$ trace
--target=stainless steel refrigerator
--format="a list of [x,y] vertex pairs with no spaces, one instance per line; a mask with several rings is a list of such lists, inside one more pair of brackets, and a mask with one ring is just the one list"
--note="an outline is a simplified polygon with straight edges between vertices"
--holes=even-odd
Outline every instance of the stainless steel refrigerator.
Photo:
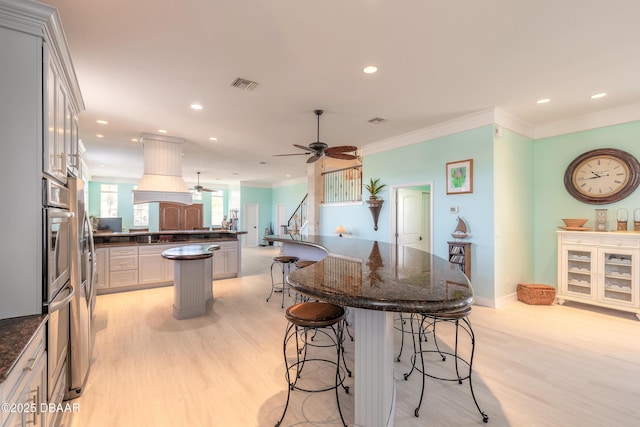
[[69,177],[68,182],[70,201],[70,208],[74,213],[71,225],[71,259],[70,280],[75,291],[75,295],[70,304],[70,322],[68,376],[68,389],[65,395],[65,400],[73,399],[81,395],[87,380],[91,364],[94,339],[95,310],[96,292],[94,279],[96,260],[91,223],[87,213],[85,201],[85,185],[81,178]]

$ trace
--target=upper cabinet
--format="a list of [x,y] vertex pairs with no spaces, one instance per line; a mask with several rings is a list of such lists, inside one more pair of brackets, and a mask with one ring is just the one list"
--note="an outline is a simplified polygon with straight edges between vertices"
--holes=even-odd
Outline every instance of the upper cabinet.
[[3,241],[10,250],[4,251],[0,263],[3,275],[3,284],[0,288],[0,317],[8,318],[42,313],[43,239],[42,221],[43,173],[61,182],[66,180],[68,168],[65,140],[73,147],[72,139],[77,138],[78,132],[73,130],[73,119],[84,107],[59,17],[55,8],[39,2],[24,0],[0,0],[0,56],[2,63],[0,75],[0,97],[3,108],[0,120],[3,154],[0,158],[0,179],[7,184],[19,180],[19,185],[4,185],[0,191],[3,200],[20,201],[20,213],[7,209],[0,211],[0,222],[9,225],[3,234]]
[[72,96],[73,93],[68,83],[63,77],[62,66],[49,45],[44,42],[43,49],[43,55],[45,67],[44,96],[44,118],[43,171],[52,177],[64,183],[68,174],[79,177],[80,169],[78,130],[77,117],[79,112],[77,99]]
[[163,202],[159,204],[160,219],[159,224],[160,230],[193,230],[202,227],[203,221],[203,204],[183,205],[173,203]]

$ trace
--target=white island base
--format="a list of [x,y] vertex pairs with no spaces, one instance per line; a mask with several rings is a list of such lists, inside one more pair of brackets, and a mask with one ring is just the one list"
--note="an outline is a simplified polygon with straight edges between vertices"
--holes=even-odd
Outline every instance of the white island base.
[[192,245],[172,248],[161,253],[163,257],[174,261],[174,292],[173,315],[176,319],[185,319],[205,315],[207,301],[213,298],[213,251],[221,249],[219,245]]
[[207,301],[213,298],[212,265],[212,257],[198,260],[178,260],[174,261],[174,292],[173,315],[176,319],[186,319],[200,316],[205,314]]

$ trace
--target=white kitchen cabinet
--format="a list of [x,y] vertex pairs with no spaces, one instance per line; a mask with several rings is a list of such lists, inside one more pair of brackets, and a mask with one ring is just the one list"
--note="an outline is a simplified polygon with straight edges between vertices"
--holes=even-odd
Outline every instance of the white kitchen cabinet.
[[238,241],[223,241],[221,242],[215,242],[220,246],[219,250],[213,252],[214,263],[213,270],[213,278],[218,279],[234,277],[237,277],[239,270],[240,261],[239,246]]
[[138,246],[124,246],[122,247],[109,248],[109,267],[110,271],[109,278],[109,287],[112,288],[117,287],[132,286],[138,284]]
[[557,298],[560,303],[568,300],[633,312],[640,320],[640,233],[588,232],[579,232],[559,231],[558,236],[558,282],[559,286]]
[[4,404],[8,404],[8,411],[0,411],[2,425],[6,427],[47,426],[46,412],[41,412],[41,404],[47,404],[47,354],[45,350],[45,333],[46,327],[40,327],[31,341],[10,372],[8,377],[2,384],[0,388],[0,401]]
[[181,245],[153,245],[149,246],[143,246],[139,248],[139,284],[148,284],[168,282],[173,281],[173,262],[162,257],[162,252],[167,249]]
[[95,252],[96,260],[96,268],[95,281],[96,289],[103,289],[109,287],[109,248],[97,248]]
[[3,253],[0,267],[3,273],[3,284],[0,288],[0,317],[9,318],[42,313],[42,268],[43,236],[42,227],[33,226],[42,222],[42,176],[49,171],[58,180],[63,181],[67,177],[62,166],[64,149],[56,144],[56,81],[61,83],[65,90],[66,101],[74,112],[79,113],[84,106],[59,17],[54,8],[40,2],[22,1],[3,1],[0,10],[0,57],[2,61],[0,76],[0,99],[3,107],[0,122],[3,139],[3,154],[0,160],[0,181],[7,183],[15,182],[17,176],[21,185],[4,185],[2,191],[3,201],[20,201],[20,216],[9,208],[0,213],[0,223],[11,225],[3,232],[3,240],[11,250]]

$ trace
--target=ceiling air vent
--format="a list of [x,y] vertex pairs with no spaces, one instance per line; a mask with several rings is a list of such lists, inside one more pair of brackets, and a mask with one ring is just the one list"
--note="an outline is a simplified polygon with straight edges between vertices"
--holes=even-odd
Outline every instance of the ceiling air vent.
[[367,121],[370,123],[375,124],[379,124],[389,121],[386,119],[378,117],[375,117]]
[[241,78],[236,78],[231,84],[231,86],[248,91],[252,91],[258,84],[258,83],[247,79]]

